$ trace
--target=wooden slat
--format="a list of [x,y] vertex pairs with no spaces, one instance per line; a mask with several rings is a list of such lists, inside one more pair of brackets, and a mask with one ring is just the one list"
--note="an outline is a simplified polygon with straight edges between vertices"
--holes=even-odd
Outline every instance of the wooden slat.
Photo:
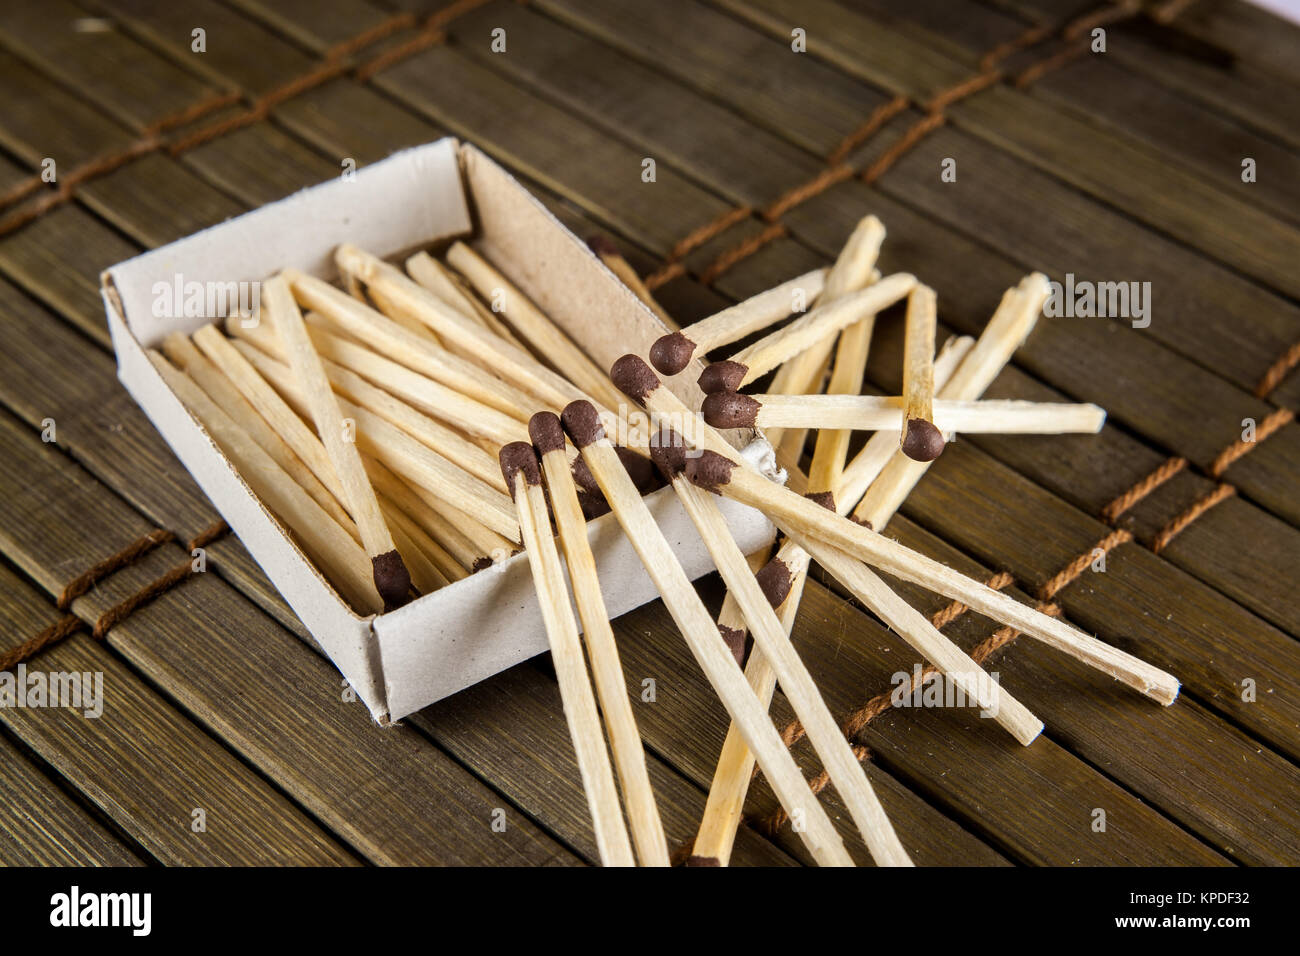
[[[196,727],[113,656],[83,633],[67,638],[29,663],[29,669],[49,673],[87,673],[103,675],[103,715],[96,718],[84,717],[82,711],[59,707],[0,709],[0,720],[155,858],[170,864],[345,864],[355,861],[348,851],[217,742]],[[0,568],[0,616],[4,617],[5,650],[57,621],[61,615],[8,569]],[[193,831],[195,809],[205,811],[207,832]],[[5,424],[3,441],[8,445],[11,425]],[[6,514],[6,536],[11,526]]]
[[[1001,673],[1002,683],[1046,721],[1047,735],[1077,753],[1227,855],[1247,864],[1293,865],[1300,855],[1294,794],[1300,770],[1185,695],[1168,708],[1155,707],[1108,678],[1023,636],[991,659],[989,667]],[[890,535],[973,576],[986,576],[990,571],[903,517],[890,524]],[[948,629],[963,646],[971,646],[987,637],[994,625],[969,613]],[[907,585],[897,587],[926,614],[945,606],[946,601]],[[1279,676],[1261,675],[1260,700]]]
[[0,763],[5,768],[0,777],[0,866],[140,866],[141,859],[62,791],[31,761],[5,738],[0,738]]

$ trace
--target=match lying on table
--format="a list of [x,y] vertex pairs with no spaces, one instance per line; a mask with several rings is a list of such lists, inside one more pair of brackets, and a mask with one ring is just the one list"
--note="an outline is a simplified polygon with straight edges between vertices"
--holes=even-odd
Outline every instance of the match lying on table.
[[[716,428],[793,427],[880,431],[897,431],[917,420],[907,418],[906,399],[900,396],[747,394],[736,392],[716,392],[705,397],[701,410],[707,423]],[[973,433],[1034,434],[1097,433],[1105,423],[1105,410],[1091,403],[1039,403],[1016,400],[953,401],[940,399],[932,402],[929,420],[940,429],[939,441],[944,441],[941,432],[957,431]]]

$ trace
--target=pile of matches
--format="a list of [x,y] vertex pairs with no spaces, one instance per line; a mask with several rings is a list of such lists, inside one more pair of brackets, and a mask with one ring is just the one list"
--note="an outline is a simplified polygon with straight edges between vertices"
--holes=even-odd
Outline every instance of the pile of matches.
[[[1044,725],[877,575],[877,569],[932,590],[1089,664],[1164,705],[1178,696],[1174,677],[878,533],[955,432],[1096,433],[1105,413],[1094,405],[979,400],[1036,322],[1049,292],[1046,278],[1035,272],[1008,291],[979,339],[954,338],[936,352],[936,295],[909,274],[880,275],[875,267],[885,228],[871,216],[859,223],[833,267],[803,275],[656,341],[646,360],[626,354],[606,374],[493,266],[459,242],[440,260],[420,252],[400,269],[349,245],[335,252],[347,292],[295,271],[264,283],[261,322],[229,318],[225,336],[214,326],[168,339],[153,360],[166,380],[338,590],[362,613],[397,606],[523,548],[531,569],[602,863],[609,865],[669,865],[669,855],[585,526],[593,516],[613,511],[693,654],[732,719],[689,861],[696,865],[727,865],[756,763],[814,859],[822,865],[854,865],[841,838],[778,733],[767,710],[778,681],[877,865],[911,864],[849,743],[789,639],[810,562],[815,561],[1023,746],[1035,740]],[[643,499],[657,477],[671,486],[729,589],[715,622]],[[902,396],[860,395],[876,314],[907,299]],[[775,552],[744,556],[716,505],[718,494],[764,512],[783,533]],[[659,378],[679,374],[692,359],[765,332],[798,315],[702,373],[703,408],[689,409]],[[784,486],[764,476],[714,429],[762,427],[787,475]],[[618,427],[619,447],[608,436],[628,398],[647,412],[651,428]],[[607,244],[593,249],[662,316],[632,272]],[[807,474],[799,467],[810,430],[818,430]],[[739,391],[774,371],[767,393]],[[849,459],[853,430],[874,432]]]

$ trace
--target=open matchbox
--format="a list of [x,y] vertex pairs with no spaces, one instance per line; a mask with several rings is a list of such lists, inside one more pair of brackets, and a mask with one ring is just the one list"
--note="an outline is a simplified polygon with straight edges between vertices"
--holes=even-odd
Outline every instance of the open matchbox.
[[[447,139],[398,153],[345,179],[325,183],[109,268],[102,277],[102,290],[121,380],[261,567],[380,723],[396,720],[548,649],[526,555],[515,556],[419,598],[393,612],[361,617],[342,600],[164,382],[144,353],[176,330],[187,334],[221,317],[155,316],[155,284],[254,282],[287,267],[335,280],[334,247],[348,241],[390,259],[458,236],[467,240],[529,296],[604,369],[628,351],[642,354],[666,330],[658,318],[516,180],[475,147]],[[615,617],[652,600],[658,594],[612,513],[587,525],[608,610]],[[651,493],[645,500],[692,580],[713,570],[712,560],[669,486]],[[775,529],[760,512],[722,499],[725,518],[746,554],[772,541]],[[699,408],[699,359],[667,383],[691,408]],[[770,448],[757,432],[738,433],[736,445],[757,464],[770,458]]]

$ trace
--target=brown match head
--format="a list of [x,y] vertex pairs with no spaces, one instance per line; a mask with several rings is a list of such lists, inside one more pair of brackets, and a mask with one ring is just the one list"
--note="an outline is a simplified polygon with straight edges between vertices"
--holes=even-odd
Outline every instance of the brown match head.
[[374,583],[383,602],[385,613],[394,610],[406,603],[411,586],[410,574],[397,550],[392,550],[372,557],[372,571]]
[[644,495],[656,489],[660,484],[655,465],[651,459],[647,458],[624,446],[615,446],[615,450],[626,472],[639,492]]
[[723,641],[731,652],[738,665],[743,667],[745,658],[747,635],[745,631],[718,624],[718,629]]
[[789,567],[778,558],[773,558],[754,575],[764,595],[773,609],[779,608],[789,594],[792,586],[792,578]]
[[635,354],[626,354],[617,360],[610,369],[610,377],[615,387],[639,404],[643,404],[645,397],[659,387],[661,383],[657,375],[645,361]]
[[699,856],[691,855],[682,866],[689,867],[719,868],[722,866],[721,862],[717,857],[707,856]]
[[563,451],[565,446],[565,437],[563,427],[559,416],[550,411],[544,411],[534,414],[531,418],[528,425],[529,435],[538,455],[543,456],[550,452],[557,451]]
[[756,399],[738,392],[725,390],[712,392],[706,396],[701,405],[701,411],[705,420],[710,426],[721,429],[740,428],[751,428],[756,425],[758,412],[763,405]]
[[584,490],[579,490],[577,497],[584,517],[589,522],[610,512],[611,508],[601,492],[591,492]]
[[698,385],[705,393],[712,394],[718,392],[729,391],[734,392],[740,387],[748,370],[748,366],[734,361],[727,360],[719,362],[715,362],[705,367],[698,379]]
[[584,448],[605,437],[605,432],[596,408],[591,402],[584,399],[575,401],[566,406],[561,413],[561,419],[565,430],[578,449]]
[[653,463],[670,482],[684,472],[687,460],[685,443],[680,434],[670,428],[663,428],[650,439],[650,452]]
[[499,461],[503,477],[513,499],[515,492],[515,477],[522,472],[527,485],[539,485],[541,481],[540,470],[537,455],[532,445],[527,442],[517,441],[509,443],[502,447],[499,453]]
[[908,457],[921,462],[929,462],[937,459],[944,449],[945,441],[943,434],[932,422],[919,418],[914,418],[906,421],[901,446],[902,450]]
[[722,455],[706,449],[698,455],[687,459],[685,471],[686,477],[694,484],[716,494],[721,487],[729,483],[732,471],[736,467],[736,463]]
[[487,556],[479,556],[472,561],[471,569],[471,573],[477,573],[493,566],[493,559]]
[[586,244],[593,253],[602,258],[607,257],[622,256],[616,244],[608,237],[600,233],[595,233],[587,237]]
[[686,367],[695,352],[696,344],[679,331],[662,336],[653,343],[649,351],[650,362],[658,372],[666,376],[676,375]]

